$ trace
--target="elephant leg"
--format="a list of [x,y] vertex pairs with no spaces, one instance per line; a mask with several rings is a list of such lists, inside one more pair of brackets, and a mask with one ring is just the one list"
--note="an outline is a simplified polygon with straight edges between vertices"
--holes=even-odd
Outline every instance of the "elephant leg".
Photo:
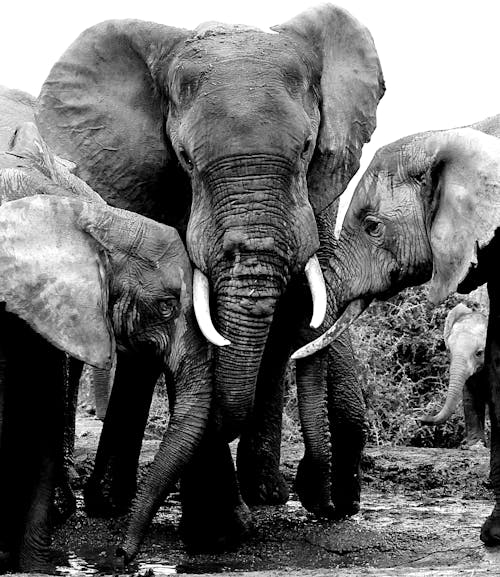
[[144,358],[128,353],[118,352],[115,379],[102,429],[93,472],[85,488],[84,494],[87,513],[94,516],[118,516],[126,513],[136,492],[136,478],[140,451],[155,385],[161,372],[161,365],[157,360]]
[[261,374],[266,375],[257,384],[254,408],[253,414],[248,428],[242,433],[237,450],[237,469],[240,488],[244,500],[248,505],[279,504],[287,503],[289,495],[289,488],[287,483],[279,469],[281,449],[282,419],[285,388],[284,374],[286,367],[286,358],[284,364],[278,359],[274,365],[264,359],[261,370]]
[[328,358],[328,370],[327,375],[329,415],[332,443],[332,500],[335,506],[336,514],[342,517],[352,515],[359,511],[360,501],[360,468],[362,453],[366,442],[367,432],[366,407],[360,384],[356,372],[357,366],[353,353],[350,335],[347,331],[342,337],[333,343],[329,349]]
[[[2,464],[6,469],[4,482],[7,486],[7,495],[2,507],[11,533],[11,551],[14,564],[24,571],[45,571],[50,568],[49,558],[52,526],[52,511],[57,471],[62,467],[64,420],[64,354],[53,347],[18,319],[11,319],[9,338],[13,341],[9,345],[7,382],[5,435],[2,445]],[[28,353],[30,362],[25,362]]]
[[304,440],[305,451],[304,456],[299,464],[295,482],[295,488],[302,505],[309,511],[320,517],[332,518],[336,515],[331,499],[331,440],[326,383],[327,379],[327,362],[328,350],[324,350],[309,358],[297,362],[296,369],[297,394],[301,426]]
[[235,547],[250,531],[252,525],[250,511],[242,499],[240,494],[233,462],[229,446],[214,430],[211,422],[195,454],[185,469],[181,478],[180,490],[182,505],[182,517],[180,527],[181,534],[185,543],[191,550],[198,551],[206,550],[215,551]]
[[485,445],[485,412],[486,402],[482,393],[482,371],[472,376],[465,382],[463,389],[463,402],[466,436],[466,446],[471,446],[479,442]]
[[485,355],[485,367],[488,372],[489,388],[490,393],[489,404],[491,428],[490,471],[490,478],[495,500],[495,505],[491,514],[483,524],[480,537],[483,542],[488,545],[498,545],[500,541],[500,297],[500,288],[497,283],[488,281],[488,290],[490,301],[490,306]]
[[76,413],[80,380],[83,370],[84,363],[76,359],[66,356],[65,363],[64,421],[63,458],[62,468],[58,473],[58,480],[56,488],[55,511],[54,511],[57,522],[62,523],[72,514],[76,511],[76,498],[72,489],[71,484],[72,480],[76,477],[76,472],[74,466],[74,454]]
[[241,434],[237,454],[237,470],[241,493],[246,503],[250,505],[275,504],[283,504],[289,499],[289,487],[279,469],[281,450],[282,424],[285,390],[285,374],[292,347],[293,337],[297,334],[302,317],[297,314],[296,303],[302,296],[302,287],[292,286],[282,300],[276,311],[262,360],[257,383],[253,411],[247,427]]
[[99,369],[94,367],[92,370],[92,379],[94,391],[96,413],[96,417],[100,420],[104,420],[109,400],[110,392],[112,387],[114,376],[114,370],[109,370]]

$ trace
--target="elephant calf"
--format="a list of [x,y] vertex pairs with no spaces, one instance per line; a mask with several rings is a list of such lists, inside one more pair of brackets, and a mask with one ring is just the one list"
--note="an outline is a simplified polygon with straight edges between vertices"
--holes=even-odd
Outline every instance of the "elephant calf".
[[460,303],[449,312],[445,321],[444,338],[451,360],[449,385],[445,404],[436,416],[427,415],[421,421],[431,425],[443,424],[452,415],[458,404],[463,390],[463,398],[466,432],[466,444],[470,446],[480,442],[485,443],[484,423],[488,388],[487,377],[483,369],[484,365],[484,354],[488,321],[487,316],[480,312],[474,311]]
[[[101,368],[109,367],[116,353],[121,368],[140,376],[142,367],[157,367],[158,371],[167,370],[176,384],[175,401],[168,428],[151,470],[141,489],[131,517],[127,542],[138,543],[166,492],[171,488],[200,440],[208,417],[211,394],[210,366],[205,341],[197,330],[192,311],[191,268],[183,243],[174,229],[133,213],[100,204],[49,195],[39,195],[4,203],[0,208],[0,294],[2,325],[0,336],[0,466],[3,473],[0,480],[0,557],[23,570],[38,570],[46,567],[50,537],[50,515],[57,472],[60,467],[64,421],[64,351],[75,358]],[[21,169],[16,172],[0,170],[0,194],[4,195],[25,176]]]

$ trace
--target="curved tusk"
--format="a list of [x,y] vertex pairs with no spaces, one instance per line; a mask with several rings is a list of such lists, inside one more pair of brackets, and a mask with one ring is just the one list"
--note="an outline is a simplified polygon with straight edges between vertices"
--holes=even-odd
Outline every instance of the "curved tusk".
[[351,302],[346,309],[333,326],[328,329],[325,333],[313,341],[302,347],[293,354],[291,358],[295,360],[307,357],[315,353],[329,345],[341,335],[361,314],[368,306],[371,301],[364,299],[358,299]]
[[313,307],[313,312],[310,324],[311,328],[318,328],[323,322],[326,314],[327,304],[327,297],[326,288],[321,268],[317,256],[313,255],[308,261],[305,267],[305,272],[311,292]]
[[198,269],[195,269],[193,273],[193,303],[195,315],[199,326],[202,333],[208,341],[217,346],[223,347],[231,344],[229,340],[220,335],[213,325],[210,314],[209,295],[209,285],[207,277]]

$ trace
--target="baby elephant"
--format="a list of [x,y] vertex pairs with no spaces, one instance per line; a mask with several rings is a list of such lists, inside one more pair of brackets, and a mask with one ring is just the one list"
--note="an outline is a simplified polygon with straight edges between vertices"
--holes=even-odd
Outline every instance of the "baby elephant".
[[125,364],[146,370],[153,364],[170,373],[175,384],[175,405],[160,450],[141,489],[131,517],[127,542],[138,543],[166,492],[172,487],[201,438],[208,416],[211,393],[208,351],[204,340],[197,330],[193,314],[191,288],[192,270],[183,244],[176,230],[139,215],[98,203],[49,195],[39,195],[4,203],[0,208],[0,399],[0,556],[23,570],[32,571],[45,568],[50,541],[50,514],[63,450],[64,408],[64,352],[91,365],[103,368],[110,366],[116,352]]
[[484,313],[473,311],[463,304],[457,304],[448,314],[445,322],[444,333],[444,339],[450,354],[450,376],[446,400],[444,405],[437,415],[433,416],[427,415],[421,421],[425,423],[435,425],[444,423],[454,412],[463,393],[463,398],[466,432],[466,445],[471,446],[479,442],[485,443],[484,424],[486,404],[487,384],[483,368],[484,362],[484,354],[488,320]]

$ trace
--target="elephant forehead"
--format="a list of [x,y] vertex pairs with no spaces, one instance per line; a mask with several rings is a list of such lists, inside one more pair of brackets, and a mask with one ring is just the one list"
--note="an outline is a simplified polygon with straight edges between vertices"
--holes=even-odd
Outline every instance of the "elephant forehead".
[[476,314],[473,313],[457,321],[453,326],[450,336],[458,336],[463,335],[467,338],[476,338],[481,340],[484,342],[486,338],[487,326],[487,320],[485,316],[478,313]]
[[243,77],[253,70],[262,74],[277,74],[281,72],[292,76],[301,77],[306,75],[313,59],[312,53],[301,50],[299,55],[296,49],[296,45],[284,36],[277,34],[271,34],[256,30],[226,27],[222,30],[209,31],[188,41],[180,51],[174,64],[174,73],[178,79],[187,79],[204,77],[213,79],[219,76],[224,77],[229,71],[234,81],[234,74],[239,71]]

